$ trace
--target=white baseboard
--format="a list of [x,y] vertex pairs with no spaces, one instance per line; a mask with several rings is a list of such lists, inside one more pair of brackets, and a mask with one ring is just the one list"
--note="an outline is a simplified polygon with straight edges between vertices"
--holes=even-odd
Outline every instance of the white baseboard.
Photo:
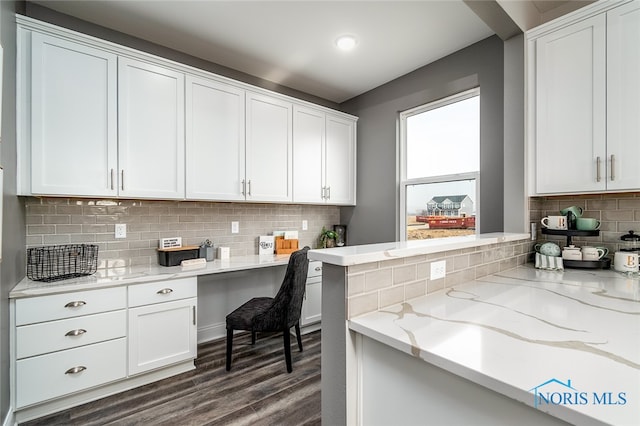
[[13,408],[14,407],[9,407],[8,413],[7,414],[3,422],[3,426],[13,426],[17,424],[14,413]]
[[198,344],[225,337],[226,335],[226,323],[218,323],[214,324],[210,324],[203,327],[199,327],[197,331],[197,340]]

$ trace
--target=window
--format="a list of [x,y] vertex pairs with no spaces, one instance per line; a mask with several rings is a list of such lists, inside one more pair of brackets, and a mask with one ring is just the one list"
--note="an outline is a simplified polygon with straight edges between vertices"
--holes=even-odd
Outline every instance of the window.
[[477,213],[480,200],[478,194],[480,139],[480,89],[474,89],[400,113],[400,152],[401,156],[399,202],[399,235],[401,240],[437,238],[477,233],[479,228]]

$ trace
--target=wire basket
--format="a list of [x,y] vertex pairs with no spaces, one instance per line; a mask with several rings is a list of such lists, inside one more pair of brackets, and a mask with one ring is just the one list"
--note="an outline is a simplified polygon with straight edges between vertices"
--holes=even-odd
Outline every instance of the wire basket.
[[94,274],[97,270],[98,250],[98,245],[79,244],[74,245],[61,245],[42,247],[29,248],[27,251],[27,277],[32,280],[49,282]]

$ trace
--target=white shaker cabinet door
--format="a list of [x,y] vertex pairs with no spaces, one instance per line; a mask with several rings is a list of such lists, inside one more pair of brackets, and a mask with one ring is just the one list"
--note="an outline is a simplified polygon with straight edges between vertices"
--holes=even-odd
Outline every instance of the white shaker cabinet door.
[[356,161],[355,157],[356,125],[355,121],[333,116],[327,113],[326,124],[326,132],[325,191],[327,203],[334,204],[355,205],[355,180],[356,176],[355,169]]
[[196,334],[196,314],[197,298],[186,299],[148,305],[129,309],[129,375],[133,375],[187,360],[196,358],[197,349]]
[[600,15],[582,21],[541,37],[536,42],[536,188],[538,193],[578,192],[604,190],[606,185],[606,141],[605,112],[606,104],[605,81],[606,75],[605,16]]
[[112,196],[117,194],[115,175],[117,168],[117,59],[115,55],[79,44],[36,33],[32,33],[31,68],[31,193],[45,195]]
[[246,103],[246,199],[253,201],[282,202],[292,201],[292,103],[268,96],[247,92]]
[[609,164],[607,190],[624,190],[640,188],[640,29],[640,2],[631,2],[607,12],[607,52],[608,58],[607,81],[607,152]]
[[325,127],[325,113],[314,109],[297,106],[294,106],[293,131],[293,200],[297,203],[309,202],[314,203],[325,203],[324,173],[325,143],[326,132]]
[[184,75],[178,72],[151,64],[126,58],[119,58],[118,114],[119,120],[119,196],[164,199],[183,199],[185,194],[184,181]]
[[210,80],[187,76],[186,87],[186,195],[188,199],[235,201],[244,200],[245,158],[245,93],[242,89]]

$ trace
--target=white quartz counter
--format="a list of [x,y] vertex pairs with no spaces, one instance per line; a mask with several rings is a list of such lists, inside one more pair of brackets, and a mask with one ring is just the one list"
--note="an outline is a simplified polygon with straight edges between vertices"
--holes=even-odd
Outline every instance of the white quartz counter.
[[309,260],[316,260],[339,266],[350,266],[367,263],[405,257],[435,253],[447,251],[507,242],[516,241],[529,238],[531,234],[507,233],[490,233],[484,234],[425,240],[418,240],[338,247],[326,249],[309,250]]
[[[500,393],[574,424],[640,425],[640,282],[612,271],[594,270],[566,270],[562,272],[540,271],[529,265],[482,278],[375,312],[351,319],[348,324],[352,330]],[[551,398],[548,404],[541,397]]]
[[9,295],[10,298],[30,297],[63,292],[86,290],[178,278],[246,270],[283,265],[287,265],[289,259],[288,255],[271,255],[261,256],[257,255],[232,257],[226,260],[216,260],[208,262],[204,266],[184,268],[180,266],[168,267],[157,265],[149,265],[102,269],[97,270],[95,274],[78,278],[56,281],[49,283],[24,279],[13,288]]

